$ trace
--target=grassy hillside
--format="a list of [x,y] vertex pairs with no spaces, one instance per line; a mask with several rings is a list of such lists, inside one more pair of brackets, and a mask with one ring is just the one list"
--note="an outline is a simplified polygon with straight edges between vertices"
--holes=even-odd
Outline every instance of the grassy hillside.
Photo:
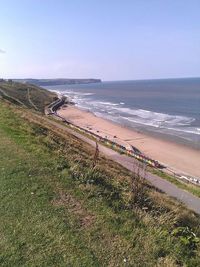
[[[30,109],[38,111],[43,113],[46,105],[52,102],[57,96],[53,93],[44,89],[34,85],[21,83],[17,82],[6,82],[2,80],[2,82],[0,79],[0,97],[2,96],[4,98],[17,105],[29,108]],[[200,187],[196,186],[192,184],[188,184],[162,172],[154,169],[148,169],[152,172],[166,179],[175,184],[179,187],[190,192],[195,195],[199,197],[200,197]],[[32,79],[28,79],[26,80],[20,80],[23,81],[32,81]],[[39,81],[41,80],[37,80],[35,81]],[[88,137],[90,138],[89,134]]]
[[26,84],[15,82],[8,82],[2,81],[4,82],[0,82],[0,95],[13,103],[33,109],[38,111],[43,112],[46,105],[50,103],[56,98],[56,94],[50,92],[44,89],[34,85]]
[[143,266],[200,266],[200,246],[197,239],[200,235],[200,218],[163,194],[142,183],[142,194],[137,197],[131,187],[133,175],[117,164],[102,157],[98,158],[98,163],[93,169],[93,148],[69,134],[56,133],[50,125],[39,125],[24,119],[34,115],[28,110],[10,105],[0,100],[0,222],[0,266],[7,266]]

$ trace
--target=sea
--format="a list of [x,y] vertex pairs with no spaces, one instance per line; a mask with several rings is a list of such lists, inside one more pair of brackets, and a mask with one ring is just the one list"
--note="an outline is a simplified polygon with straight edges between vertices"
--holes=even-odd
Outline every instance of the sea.
[[146,80],[116,81],[107,81],[99,83],[81,84],[53,86],[47,86],[48,89],[67,96],[80,108],[91,112],[98,116],[112,121],[126,127],[132,128],[138,131],[146,132],[155,136],[161,136],[164,138],[171,139],[176,142],[180,142],[198,149],[200,149],[200,78],[183,78],[179,79],[168,79]]

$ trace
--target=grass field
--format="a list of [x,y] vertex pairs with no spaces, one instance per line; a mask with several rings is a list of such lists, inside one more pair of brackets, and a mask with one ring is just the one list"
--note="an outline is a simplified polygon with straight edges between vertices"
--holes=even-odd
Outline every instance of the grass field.
[[137,203],[133,201],[130,181],[132,177],[130,173],[115,163],[100,157],[97,165],[93,170],[92,166],[94,150],[71,135],[63,137],[57,135],[52,131],[27,121],[20,116],[27,110],[19,112],[17,108],[0,100],[0,236],[0,266],[7,266],[200,266],[200,249],[198,238],[200,236],[199,217],[168,197],[145,185],[143,201]]

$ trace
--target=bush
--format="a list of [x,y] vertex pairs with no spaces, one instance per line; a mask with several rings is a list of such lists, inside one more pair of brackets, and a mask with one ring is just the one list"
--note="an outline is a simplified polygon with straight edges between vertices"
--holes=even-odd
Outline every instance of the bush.
[[197,248],[197,246],[200,240],[196,236],[189,227],[178,227],[172,231],[172,235],[178,238],[183,246],[184,246],[187,251],[188,249],[189,254],[193,255]]

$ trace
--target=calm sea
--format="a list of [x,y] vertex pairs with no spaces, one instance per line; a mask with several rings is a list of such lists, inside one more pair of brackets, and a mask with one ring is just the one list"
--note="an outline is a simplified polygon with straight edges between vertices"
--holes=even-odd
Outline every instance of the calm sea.
[[186,78],[184,79],[172,79],[150,80],[126,81],[106,82],[82,85],[72,85],[52,86],[47,88],[69,96],[75,102],[78,107],[88,110],[94,113],[98,116],[108,119],[123,125],[129,127],[139,130],[147,131],[153,134],[162,134],[163,136],[172,138],[179,141],[185,141],[197,147],[200,147],[200,78]]

